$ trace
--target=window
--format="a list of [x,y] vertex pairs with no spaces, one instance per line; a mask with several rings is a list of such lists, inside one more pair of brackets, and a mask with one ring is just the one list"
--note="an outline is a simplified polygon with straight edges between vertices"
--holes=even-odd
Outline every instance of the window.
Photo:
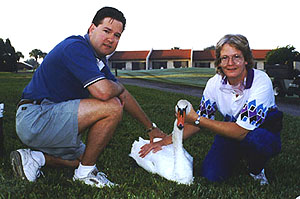
[[153,62],[152,65],[152,69],[166,69],[167,67],[167,62],[166,61],[163,61],[159,62]]
[[210,62],[195,62],[194,65],[194,67],[208,68],[210,68]]
[[188,61],[174,61],[174,67],[177,68],[187,68],[188,66]]
[[125,69],[126,65],[126,63],[124,62],[113,62],[112,64],[112,68],[123,69]]
[[132,62],[132,70],[142,70],[146,69],[146,63],[144,62]]

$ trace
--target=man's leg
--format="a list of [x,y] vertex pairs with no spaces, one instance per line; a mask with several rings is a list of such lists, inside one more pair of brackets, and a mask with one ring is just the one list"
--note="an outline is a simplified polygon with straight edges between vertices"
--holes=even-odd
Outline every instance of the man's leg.
[[103,102],[95,99],[89,99],[81,100],[79,107],[78,114],[78,121],[79,133],[81,133],[87,128],[89,128],[86,147],[85,151],[82,158],[82,164],[85,165],[90,165],[90,166],[95,164],[99,154],[103,150],[110,140],[118,124],[122,120],[123,107],[120,102],[118,98],[113,98],[107,102]]
[[[112,135],[119,121],[121,120],[123,107],[118,99],[115,98],[106,102],[103,102],[96,99],[89,99],[78,101],[78,105],[76,107],[75,103],[68,104],[63,104],[48,112],[48,101],[43,109],[50,116],[45,118],[40,119],[40,117],[45,115],[45,113],[41,113],[39,106],[23,105],[27,108],[19,108],[17,115],[17,126],[18,134],[22,141],[29,146],[35,141],[30,138],[31,134],[29,127],[33,126],[27,121],[39,121],[38,125],[39,125],[44,129],[43,119],[46,126],[48,124],[50,135],[56,137],[60,137],[59,142],[63,140],[69,140],[74,142],[74,136],[77,137],[78,133],[82,133],[85,129],[90,128],[88,143],[89,147],[91,150],[93,159],[90,164],[95,163],[98,156],[101,151],[105,147]],[[23,171],[21,172],[15,172],[16,174],[20,173],[21,178],[28,177],[24,175],[24,172],[27,168],[34,171],[30,173],[39,173],[40,167],[45,165],[57,167],[69,167],[76,168],[82,159],[83,153],[82,146],[79,150],[81,156],[74,159],[70,158],[65,159],[59,158],[55,155],[50,155],[52,150],[48,148],[46,153],[42,153],[37,151],[23,150],[12,151],[11,159],[14,171]],[[50,143],[39,141],[43,144],[48,144],[41,148],[49,147],[53,138],[47,139],[49,137],[39,133],[37,135],[41,141],[46,138]],[[59,135],[63,128],[71,128],[73,127],[76,122],[76,127],[74,130],[70,129],[66,129],[75,135],[68,134],[64,135],[67,137],[62,137]],[[33,170],[31,162],[37,163],[36,159],[44,159],[43,164],[39,163]],[[57,122],[57,118],[61,121],[57,124],[61,126],[54,125],[53,122]],[[36,153],[43,158],[35,158]],[[70,145],[69,141],[67,141],[63,146]],[[38,145],[34,145],[31,147],[39,149]],[[76,118],[72,119],[73,115],[75,110]],[[34,182],[37,176],[29,180]],[[52,134],[54,129],[57,134]],[[30,116],[36,117],[31,120]],[[51,115],[51,121],[48,119]],[[35,123],[35,129],[38,129]],[[65,120],[64,124],[61,120]],[[100,120],[104,120],[103,124]],[[96,147],[90,146],[92,144]],[[56,117],[60,115],[62,117]],[[70,117],[70,119],[64,119]]]
[[80,160],[81,162],[81,157],[77,159],[73,160],[67,160],[60,158],[49,155],[43,153],[43,154],[45,158],[45,165],[52,167],[64,167],[77,168],[79,165]]
[[100,188],[104,186],[114,186],[115,184],[109,181],[104,173],[98,171],[96,166],[96,162],[98,157],[101,152],[106,146],[111,138],[118,124],[121,120],[123,111],[123,106],[118,98],[114,98],[106,102],[104,102],[94,99],[81,100],[79,107],[78,114],[78,125],[79,133],[81,133],[87,128],[89,128],[86,147],[81,161],[77,169],[75,169],[73,180],[77,180],[89,185],[95,186]]
[[95,99],[85,99],[81,100],[79,105],[78,112],[78,129],[79,133],[83,133],[89,127],[88,138],[85,151],[83,155],[79,159],[71,160],[66,160],[49,155],[44,153],[47,166],[60,167],[70,167],[74,168],[78,167],[80,161],[84,165],[95,165],[97,158],[100,153],[105,147],[111,138],[118,124],[122,117],[122,106],[120,102],[117,98],[115,98],[105,102]]

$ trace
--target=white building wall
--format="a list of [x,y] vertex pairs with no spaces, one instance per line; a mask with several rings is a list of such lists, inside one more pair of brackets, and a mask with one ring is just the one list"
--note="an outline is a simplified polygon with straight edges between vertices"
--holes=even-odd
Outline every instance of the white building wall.
[[167,68],[169,69],[170,68],[174,68],[173,61],[174,60],[170,61],[167,61]]
[[264,62],[262,61],[257,61],[257,63],[256,68],[262,70],[264,70]]
[[125,69],[128,70],[132,70],[132,62],[130,61],[128,61],[127,60]]
[[188,67],[187,65],[188,68],[192,67],[192,61],[191,60],[193,59],[189,60],[188,61]]
[[153,49],[151,49],[148,54],[146,58],[146,70],[152,69],[152,64],[149,59],[151,54],[152,54]]

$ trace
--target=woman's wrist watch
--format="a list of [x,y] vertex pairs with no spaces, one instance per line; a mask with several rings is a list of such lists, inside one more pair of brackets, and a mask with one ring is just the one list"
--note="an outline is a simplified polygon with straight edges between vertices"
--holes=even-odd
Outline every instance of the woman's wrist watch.
[[146,133],[148,133],[152,131],[153,129],[157,128],[157,125],[154,123],[152,123],[152,127],[151,127],[147,129],[146,128]]
[[194,123],[198,126],[200,123],[200,116],[198,116]]
[[198,110],[197,112],[198,116],[194,123],[198,126],[200,124],[200,120],[201,114],[200,116],[200,111]]

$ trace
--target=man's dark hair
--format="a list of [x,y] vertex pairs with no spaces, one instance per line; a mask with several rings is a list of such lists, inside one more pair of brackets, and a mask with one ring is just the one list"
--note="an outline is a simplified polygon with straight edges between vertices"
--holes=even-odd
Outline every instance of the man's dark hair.
[[116,20],[120,21],[123,25],[123,31],[124,31],[126,23],[126,19],[123,14],[122,12],[115,8],[111,7],[104,7],[97,11],[97,12],[93,19],[92,23],[96,26],[97,26],[102,23],[102,22],[104,18],[109,17]]

